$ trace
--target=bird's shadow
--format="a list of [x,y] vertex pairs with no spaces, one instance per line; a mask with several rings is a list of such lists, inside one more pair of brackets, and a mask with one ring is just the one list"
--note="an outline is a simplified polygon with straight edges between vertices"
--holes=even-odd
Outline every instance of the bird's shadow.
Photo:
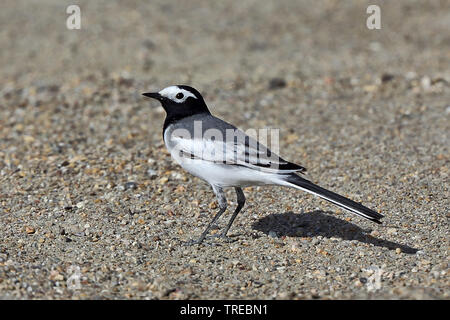
[[394,242],[377,238],[368,234],[371,230],[365,230],[354,224],[329,215],[322,211],[311,212],[296,214],[289,212],[278,214],[271,214],[260,219],[253,224],[253,229],[269,234],[271,231],[276,232],[277,236],[302,237],[310,237],[321,236],[327,238],[340,238],[344,240],[354,240],[380,247],[384,247],[393,250],[400,248],[404,253],[411,254],[415,254],[418,249]]

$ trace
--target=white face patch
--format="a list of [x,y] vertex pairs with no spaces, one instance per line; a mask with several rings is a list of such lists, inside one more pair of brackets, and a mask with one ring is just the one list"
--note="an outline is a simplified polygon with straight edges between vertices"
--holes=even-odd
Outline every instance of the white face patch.
[[159,92],[160,95],[169,99],[177,103],[182,103],[189,97],[197,98],[194,94],[189,91],[182,89],[177,86],[171,86],[166,88],[165,88]]

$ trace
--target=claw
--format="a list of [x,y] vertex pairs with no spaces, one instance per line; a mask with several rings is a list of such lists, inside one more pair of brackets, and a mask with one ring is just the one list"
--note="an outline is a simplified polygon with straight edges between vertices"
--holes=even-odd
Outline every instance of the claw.
[[194,240],[191,239],[191,240],[184,242],[183,245],[188,246],[198,245],[202,243],[202,241],[200,239]]
[[222,234],[219,236],[224,242],[231,243],[237,241],[236,239],[232,239],[224,234]]
[[199,239],[195,240],[190,240],[186,242],[183,243],[183,245],[188,246],[198,245],[202,244],[208,246],[220,246],[220,244],[216,243],[203,242],[203,239]]
[[224,242],[229,243],[235,242],[236,240],[237,239],[232,239],[224,234],[225,233],[220,233],[222,234],[217,234],[209,236],[208,238],[213,238],[220,239]]

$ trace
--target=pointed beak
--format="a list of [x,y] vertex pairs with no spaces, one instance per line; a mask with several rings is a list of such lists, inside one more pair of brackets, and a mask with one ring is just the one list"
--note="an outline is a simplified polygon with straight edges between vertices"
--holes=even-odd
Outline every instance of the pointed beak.
[[149,92],[147,93],[143,93],[142,95],[147,97],[155,99],[161,101],[163,100],[163,98],[159,93],[155,92],[156,93]]

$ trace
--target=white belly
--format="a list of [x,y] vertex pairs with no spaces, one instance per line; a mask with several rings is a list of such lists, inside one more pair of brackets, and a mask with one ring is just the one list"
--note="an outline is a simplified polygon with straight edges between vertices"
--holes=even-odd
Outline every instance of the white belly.
[[198,159],[187,159],[185,158],[180,161],[177,161],[185,170],[213,185],[224,187],[235,187],[239,186],[242,187],[256,185],[276,184],[276,175],[266,173],[241,166],[218,164],[211,162]]

